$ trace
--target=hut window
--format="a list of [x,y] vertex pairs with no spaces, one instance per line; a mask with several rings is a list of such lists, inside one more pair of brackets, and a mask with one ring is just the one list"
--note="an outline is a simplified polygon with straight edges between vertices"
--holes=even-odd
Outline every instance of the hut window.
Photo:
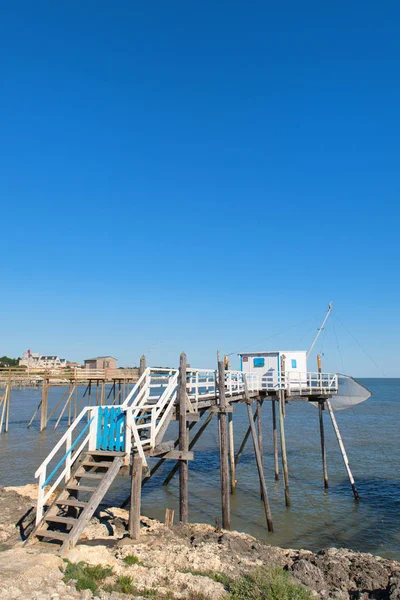
[[296,359],[292,359],[291,362],[291,367],[294,369],[298,368],[297,367],[297,361]]
[[263,358],[254,358],[253,363],[253,364],[255,368],[264,367],[265,363],[265,359]]

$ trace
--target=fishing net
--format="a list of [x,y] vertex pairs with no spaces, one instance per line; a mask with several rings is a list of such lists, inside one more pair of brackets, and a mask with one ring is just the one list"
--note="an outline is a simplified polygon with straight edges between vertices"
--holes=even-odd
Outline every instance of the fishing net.
[[371,395],[371,392],[363,385],[350,376],[339,374],[338,377],[338,394],[332,396],[330,400],[333,410],[341,410],[349,408],[361,403],[368,399]]

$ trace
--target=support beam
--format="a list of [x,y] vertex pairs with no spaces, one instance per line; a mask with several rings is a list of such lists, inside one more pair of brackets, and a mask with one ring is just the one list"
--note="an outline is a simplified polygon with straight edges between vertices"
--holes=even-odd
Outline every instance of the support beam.
[[227,414],[223,411],[227,408],[227,404],[225,392],[225,371],[223,361],[218,360],[218,381],[219,405],[221,410],[218,414],[219,432],[220,462],[221,490],[222,512],[222,527],[225,529],[230,529],[230,505],[229,482],[228,444],[227,429]]
[[324,398],[318,401],[319,420],[321,449],[323,470],[324,486],[327,490],[329,486],[328,483],[328,476],[326,454],[326,449],[324,431],[323,415],[324,403]]
[[329,411],[334,429],[336,434],[343,459],[348,474],[352,489],[355,500],[359,500],[360,499],[350,467],[347,455],[336,420],[331,404],[330,400],[326,398],[326,403]]
[[[262,421],[261,408],[262,404],[262,400],[258,397],[256,403],[257,425],[257,429],[258,443],[260,451],[261,460],[262,466],[263,472],[264,470],[263,444]],[[262,499],[262,487],[260,487],[260,491],[261,497]]]
[[229,453],[230,475],[230,484],[231,494],[236,494],[236,473],[234,447],[234,440],[233,417],[233,413],[228,413],[228,423],[229,445]]
[[[188,435],[186,417],[186,355],[183,351],[180,356],[180,361],[178,381],[178,391],[177,396],[179,408],[179,436],[180,440],[179,445],[179,449],[183,452],[188,452]],[[180,521],[185,524],[188,522],[188,460],[182,460],[179,464],[180,469],[179,486]]]
[[[242,455],[247,442],[249,437],[251,433],[251,427],[249,426],[246,432],[235,459],[235,467],[236,467]],[[254,417],[254,421],[258,420],[257,419],[257,412]]]
[[129,534],[130,538],[135,540],[139,539],[140,533],[140,521],[141,499],[142,466],[142,458],[136,454],[133,459],[131,481],[131,498],[129,514]]
[[279,390],[279,412],[280,432],[281,444],[282,464],[284,481],[285,497],[285,503],[288,508],[290,505],[289,481],[288,472],[288,468],[286,450],[285,430],[284,425],[284,416],[285,394],[285,390]]
[[279,481],[279,464],[278,441],[277,423],[276,416],[276,400],[273,399],[271,405],[272,403],[272,412],[273,434],[274,461],[275,481]]

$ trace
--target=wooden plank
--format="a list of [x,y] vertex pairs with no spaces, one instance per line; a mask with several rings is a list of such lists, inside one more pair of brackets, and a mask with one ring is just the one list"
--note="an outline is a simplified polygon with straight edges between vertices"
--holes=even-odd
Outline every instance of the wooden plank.
[[112,467],[106,473],[98,488],[94,491],[93,495],[79,517],[76,525],[72,529],[67,539],[62,546],[61,553],[63,554],[75,545],[89,522],[96,509],[118,473],[123,463],[123,458],[119,456],[114,458]]
[[87,486],[75,484],[67,484],[66,487],[67,490],[81,491],[84,492],[94,492],[99,488],[95,488]]
[[194,460],[194,453],[189,451],[173,450],[171,450],[163,455],[163,458],[167,459],[182,460]]
[[59,506],[64,506],[62,505],[80,508],[84,508],[87,506],[88,502],[77,500],[73,498],[69,498],[65,499],[56,499],[55,504]]
[[143,463],[142,459],[139,455],[135,455],[133,460],[131,484],[131,496],[129,515],[129,534],[130,538],[135,540],[139,539],[140,533],[140,521],[141,499],[141,493],[142,471]]
[[51,529],[43,530],[45,529],[41,529],[37,531],[36,532],[35,536],[40,537],[45,537],[51,539],[63,541],[64,543],[67,541],[70,534],[57,531],[49,530]]
[[64,517],[49,515],[45,515],[44,520],[47,522],[52,522],[70,525],[73,526],[77,523],[77,519],[70,517]]

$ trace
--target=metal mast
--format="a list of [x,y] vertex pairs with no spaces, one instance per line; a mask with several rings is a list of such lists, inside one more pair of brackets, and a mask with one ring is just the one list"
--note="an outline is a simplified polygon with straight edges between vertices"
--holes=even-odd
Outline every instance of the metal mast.
[[308,358],[312,351],[327,321],[332,310],[332,302],[330,302],[328,308],[328,310],[323,321],[321,325],[318,329],[317,335],[315,337],[307,353],[307,358]]

